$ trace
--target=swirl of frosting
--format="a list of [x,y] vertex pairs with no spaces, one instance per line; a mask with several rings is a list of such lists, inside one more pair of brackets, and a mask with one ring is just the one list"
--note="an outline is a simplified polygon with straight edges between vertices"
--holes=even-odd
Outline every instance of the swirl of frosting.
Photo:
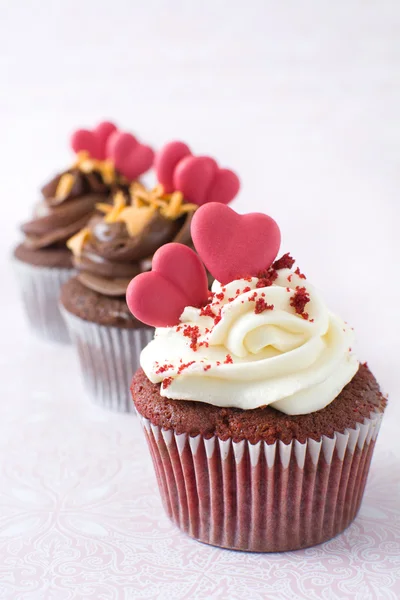
[[[86,227],[67,243],[73,253],[73,263],[78,272],[78,280],[88,288],[106,296],[124,296],[130,280],[141,272],[151,269],[152,256],[159,247],[170,242],[177,242],[187,245],[191,245],[190,225],[196,206],[183,202],[179,195],[180,204],[176,206],[176,210],[171,211],[172,196],[168,196],[168,200],[161,200],[159,205],[154,197],[140,184],[136,182],[131,193],[132,199],[120,192],[114,196],[114,206],[97,205],[99,209],[106,213],[104,217],[97,215],[91,219]],[[138,202],[138,191],[143,202]]]
[[174,327],[156,329],[154,340],[141,352],[141,365],[148,378],[154,383],[162,382],[159,393],[168,398],[206,402],[217,406],[250,409],[270,405],[284,413],[292,415],[310,413],[321,409],[333,401],[358,370],[358,362],[351,350],[353,339],[352,329],[328,310],[317,292],[298,271],[283,268],[271,271],[273,278],[251,278],[232,282],[224,286],[214,281],[210,303],[202,308],[187,307],[181,316],[180,324]]
[[89,159],[84,152],[72,168],[56,176],[42,188],[43,199],[38,202],[35,208],[33,219],[22,225],[22,230],[25,235],[24,245],[32,250],[36,250],[56,245],[64,245],[67,239],[84,227],[90,217],[94,214],[96,204],[106,201],[113,189],[122,188],[126,183],[120,175],[110,168],[105,161],[96,161]]

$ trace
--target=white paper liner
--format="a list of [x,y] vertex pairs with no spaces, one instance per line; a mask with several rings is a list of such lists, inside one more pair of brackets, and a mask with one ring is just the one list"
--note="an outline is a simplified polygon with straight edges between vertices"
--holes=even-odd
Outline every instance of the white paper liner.
[[135,413],[130,387],[133,375],[140,365],[140,354],[143,348],[153,339],[154,329],[144,327],[135,329],[126,329],[102,325],[86,321],[68,312],[65,308],[60,307],[68,327],[72,341],[76,345],[86,390],[93,401],[104,408],[120,412]]
[[271,446],[262,441],[254,445],[246,441],[234,442],[213,437],[206,440],[201,434],[191,438],[186,434],[177,435],[171,430],[163,430],[139,415],[148,441],[165,510],[173,522],[182,530],[199,541],[218,546],[246,551],[269,552],[293,550],[318,544],[333,537],[342,531],[353,521],[360,507],[376,438],[383,414],[376,412],[368,419],[343,433],[336,433],[332,439],[325,436],[318,442],[310,439],[305,443],[294,441],[287,445],[279,441]]
[[64,343],[70,343],[68,331],[59,309],[59,298],[62,285],[75,275],[75,270],[70,268],[53,268],[36,266],[14,259],[13,262],[22,300],[29,323],[32,329],[41,337],[48,340]]

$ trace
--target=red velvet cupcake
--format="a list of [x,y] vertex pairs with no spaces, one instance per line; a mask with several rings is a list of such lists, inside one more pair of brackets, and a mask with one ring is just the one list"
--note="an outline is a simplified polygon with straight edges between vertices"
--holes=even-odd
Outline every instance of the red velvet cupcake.
[[330,310],[288,254],[275,261],[281,237],[276,223],[264,214],[239,216],[226,206],[211,204],[198,209],[192,222],[192,236],[197,252],[216,280],[207,299],[204,268],[196,255],[176,244],[166,246],[154,256],[152,273],[139,275],[131,282],[127,295],[128,305],[137,318],[156,327],[154,340],[141,352],[141,368],[134,377],[131,389],[134,403],[142,421],[166,512],[179,528],[200,541],[232,549],[265,552],[292,550],[318,544],[340,533],[354,520],[360,506],[373,452],[386,401],[366,364],[360,365],[352,350],[353,330]]

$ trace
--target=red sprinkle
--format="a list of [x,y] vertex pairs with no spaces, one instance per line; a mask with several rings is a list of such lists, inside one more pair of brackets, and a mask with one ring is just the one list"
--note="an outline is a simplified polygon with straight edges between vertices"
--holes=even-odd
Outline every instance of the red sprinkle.
[[295,261],[290,255],[290,253],[286,253],[279,259],[274,262],[272,266],[273,269],[278,270],[282,269],[287,268],[291,269]]
[[156,370],[156,374],[161,374],[170,369],[172,369],[175,367],[171,364],[166,364],[161,366]]
[[255,307],[255,311],[254,309],[255,314],[259,314],[265,311],[266,310],[273,310],[275,305],[271,304],[267,304],[263,298],[259,298],[256,302]]
[[173,381],[173,378],[171,377],[166,377],[162,382],[162,388],[165,389],[169,387]]
[[298,266],[295,271],[295,273],[300,277],[298,278],[305,279],[306,279],[306,276],[300,272],[300,270]]
[[206,316],[210,317],[214,319],[215,315],[215,313],[213,312],[211,307],[210,304],[207,304],[207,305],[201,308],[200,311],[200,316]]
[[214,325],[216,325],[220,322],[222,317],[220,316],[222,315],[217,315],[216,317],[215,315],[214,321]]
[[259,280],[256,285],[256,288],[268,287],[272,285],[275,280],[277,279],[278,275],[277,271],[272,268],[264,272],[260,273],[259,274]]
[[182,372],[196,362],[194,361],[190,361],[190,362],[180,365],[180,366],[178,370],[178,374],[181,374]]
[[209,371],[207,370],[211,369],[211,365],[207,365],[203,367],[204,372],[205,371]]
[[224,293],[221,292],[221,293],[216,294],[215,296],[218,300],[222,301],[224,298]]
[[301,287],[297,286],[295,294],[291,297],[290,301],[290,305],[294,308],[297,314],[301,315],[304,319],[308,319],[309,314],[304,311],[306,304],[310,301],[310,297],[305,287]]
[[197,350],[198,344],[198,339],[200,335],[200,331],[198,326],[184,325],[183,328],[183,334],[185,337],[189,337],[191,340],[190,348],[195,351]]
[[233,360],[230,354],[227,354],[225,359],[224,364],[233,364]]

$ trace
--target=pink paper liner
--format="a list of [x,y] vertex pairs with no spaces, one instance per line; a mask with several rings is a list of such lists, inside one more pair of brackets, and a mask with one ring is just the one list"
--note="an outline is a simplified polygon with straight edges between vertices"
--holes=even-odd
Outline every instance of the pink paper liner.
[[153,329],[146,327],[134,329],[126,329],[101,325],[86,321],[68,312],[65,308],[61,307],[62,313],[69,330],[72,341],[77,349],[85,387],[86,391],[93,402],[104,408],[120,412],[131,413],[135,412],[134,406],[130,392],[130,386],[133,375],[140,365],[140,354],[143,348],[153,339],[154,333]]
[[68,331],[59,308],[59,298],[62,285],[75,274],[75,269],[40,267],[17,260],[13,260],[14,268],[19,286],[21,297],[30,326],[37,335],[47,340],[64,343],[70,343]]
[[343,433],[336,433],[332,439],[325,436],[318,442],[309,439],[303,444],[296,440],[287,445],[279,441],[271,446],[262,441],[253,445],[246,441],[234,442],[230,439],[224,441],[214,436],[206,440],[201,434],[194,437],[162,429],[139,415],[150,450],[164,507],[169,517],[181,530],[201,542],[231,549],[261,552],[287,551],[312,546],[328,540],[343,531],[356,517],[362,499],[374,447],[382,417],[382,413],[373,413],[370,418]]

